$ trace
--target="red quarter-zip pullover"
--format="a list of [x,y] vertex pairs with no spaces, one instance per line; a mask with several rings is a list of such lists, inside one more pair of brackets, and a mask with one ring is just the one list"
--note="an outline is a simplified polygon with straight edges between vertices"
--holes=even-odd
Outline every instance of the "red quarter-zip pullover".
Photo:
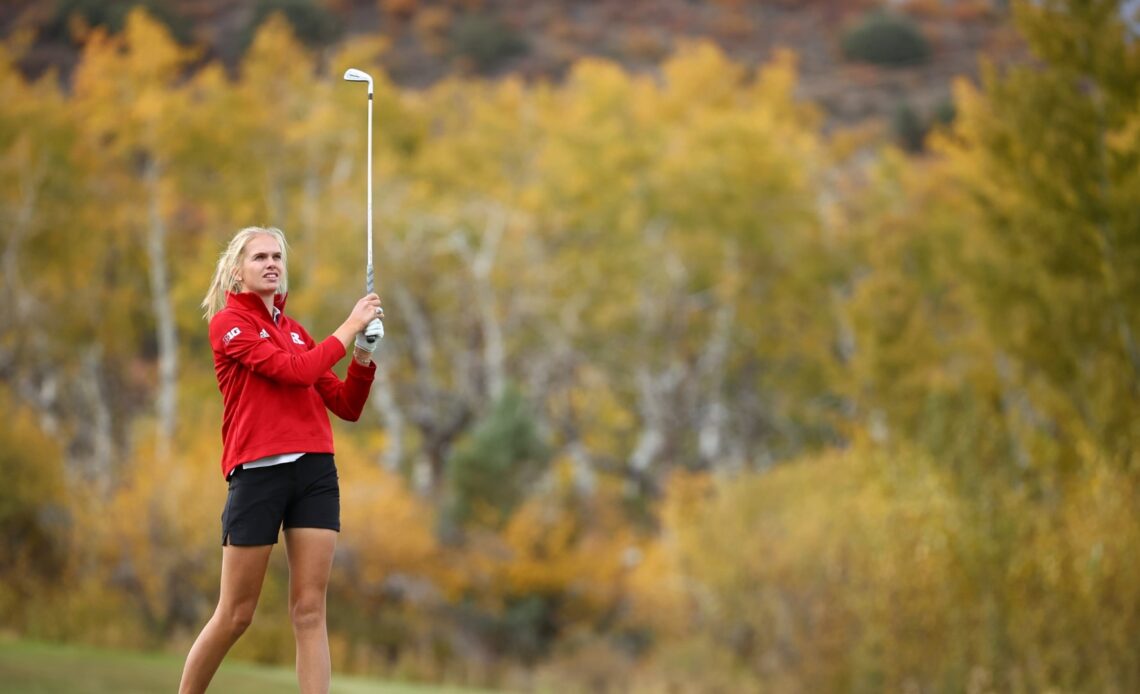
[[330,368],[346,354],[343,344],[332,335],[317,345],[300,324],[284,314],[285,296],[275,295],[275,306],[282,311],[276,324],[261,297],[252,293],[227,293],[227,305],[211,319],[208,329],[219,387],[223,397],[223,443],[222,472],[226,478],[237,465],[270,455],[295,452],[334,453],[332,431],[326,408],[348,422],[359,419],[375,374],[375,364],[363,367],[351,359],[344,382]]

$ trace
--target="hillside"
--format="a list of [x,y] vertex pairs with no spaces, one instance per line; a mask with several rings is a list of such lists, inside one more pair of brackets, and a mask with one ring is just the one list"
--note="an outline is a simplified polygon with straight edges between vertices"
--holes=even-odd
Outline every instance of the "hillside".
[[[885,3],[916,25],[930,47],[927,61],[908,67],[880,67],[845,59],[841,46],[844,34],[881,4],[868,0],[582,0],[268,0],[144,0],[181,40],[203,46],[205,59],[219,59],[234,67],[254,26],[271,9],[283,10],[311,46],[324,47],[356,34],[381,33],[392,42],[383,63],[396,83],[419,88],[452,74],[519,75],[527,79],[558,79],[575,60],[588,55],[611,59],[634,71],[651,70],[687,39],[712,39],[737,61],[752,66],[765,62],[776,50],[791,48],[800,56],[802,96],[821,104],[830,124],[850,124],[877,117],[890,117],[905,103],[926,120],[947,104],[953,77],[975,75],[981,52],[1000,63],[1018,58],[1021,47],[1001,0],[914,0]],[[0,5],[0,34],[32,28],[39,36],[21,65],[33,76],[55,66],[66,77],[81,47],[78,17],[92,24],[117,25],[131,0],[57,0],[53,2],[16,0]]]

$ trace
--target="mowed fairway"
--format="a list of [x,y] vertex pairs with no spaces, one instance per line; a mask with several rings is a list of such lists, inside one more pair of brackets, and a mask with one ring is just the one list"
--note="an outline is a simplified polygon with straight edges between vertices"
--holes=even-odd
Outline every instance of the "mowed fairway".
[[[173,655],[144,654],[70,646],[0,640],[0,691],[7,694],[169,694],[177,690],[183,660]],[[277,694],[297,691],[294,673],[289,669],[235,663],[224,663],[210,689],[222,693],[235,692],[243,694]],[[429,691],[472,694],[477,690],[418,685],[396,684],[362,678],[337,676],[334,672],[331,694],[425,694]]]

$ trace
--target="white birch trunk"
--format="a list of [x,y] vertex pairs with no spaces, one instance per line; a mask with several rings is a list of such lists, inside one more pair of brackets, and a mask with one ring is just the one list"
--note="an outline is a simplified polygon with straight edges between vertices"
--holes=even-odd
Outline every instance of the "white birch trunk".
[[171,452],[177,413],[177,370],[178,366],[176,321],[170,299],[170,282],[166,260],[166,245],[167,229],[162,211],[161,174],[159,165],[152,158],[145,170],[145,179],[148,196],[148,222],[147,237],[148,275],[151,288],[152,310],[154,314],[158,353],[158,389],[156,397],[157,432],[156,455],[159,462],[168,460]]

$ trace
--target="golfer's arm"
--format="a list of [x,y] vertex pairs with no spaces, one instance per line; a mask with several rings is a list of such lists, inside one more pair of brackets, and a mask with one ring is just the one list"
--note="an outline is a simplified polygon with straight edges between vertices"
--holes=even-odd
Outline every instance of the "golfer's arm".
[[357,331],[347,320],[331,334],[335,337],[344,345],[346,355],[350,353]]
[[[274,345],[268,340],[258,337],[258,325],[244,322],[226,323],[211,324],[210,331],[211,340],[216,350],[235,360],[258,374],[289,385],[310,386],[347,353],[342,340],[326,338],[322,343],[309,346],[306,352],[291,352]],[[337,342],[341,342],[341,350],[336,349]]]
[[316,387],[328,409],[341,419],[352,422],[358,421],[361,415],[374,379],[376,369],[375,365],[363,366],[356,362],[350,362],[345,380],[341,381],[330,371],[317,382]]

